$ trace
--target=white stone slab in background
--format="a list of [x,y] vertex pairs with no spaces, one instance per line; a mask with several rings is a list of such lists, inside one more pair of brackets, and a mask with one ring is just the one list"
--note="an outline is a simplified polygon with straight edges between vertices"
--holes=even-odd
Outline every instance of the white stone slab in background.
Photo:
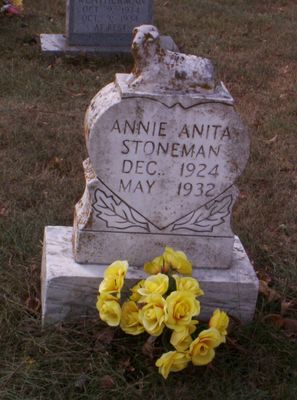
[[[41,284],[42,288],[42,322],[47,325],[63,321],[77,320],[84,318],[93,318],[98,316],[95,305],[99,283],[102,279],[106,265],[79,264],[74,261],[72,250],[72,227],[47,226],[45,230],[43,252]],[[202,311],[199,319],[208,319],[214,309],[218,307],[239,319],[244,323],[250,322],[253,318],[258,292],[258,280],[245,251],[238,237],[235,237],[231,266],[228,270],[216,269],[194,269],[193,276],[199,280],[206,295],[200,298]],[[141,269],[130,267],[127,276],[127,283],[131,285],[145,276]],[[127,249],[127,258],[129,258],[129,249]],[[110,248],[111,254],[114,249]]]
[[62,34],[41,34],[40,37],[42,53],[49,56],[60,56],[67,55],[71,56],[80,55],[109,55],[125,53],[125,54],[130,53],[130,48],[127,46],[123,47],[119,46],[110,47],[104,46],[88,46],[70,45],[68,44],[66,36]]
[[[86,55],[91,56],[121,54],[130,54],[130,46],[126,47],[116,46],[112,47],[102,46],[76,46],[68,44],[66,36],[62,34],[40,34],[41,49],[43,54],[47,56],[63,56],[67,55],[69,56]],[[161,39],[163,46],[169,50],[174,51],[178,51],[178,47],[170,36],[162,36]]]

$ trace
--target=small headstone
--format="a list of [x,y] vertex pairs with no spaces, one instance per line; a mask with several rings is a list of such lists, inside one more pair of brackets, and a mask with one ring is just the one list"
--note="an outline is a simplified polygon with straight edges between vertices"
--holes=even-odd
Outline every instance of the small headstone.
[[[234,108],[234,100],[222,82],[217,82],[211,61],[205,58],[173,52],[164,48],[157,29],[149,24],[134,29],[132,48],[135,64],[132,74],[117,74],[115,81],[99,91],[90,104],[85,117],[85,135],[89,157],[84,163],[86,186],[83,197],[76,206],[71,249],[69,228],[58,227],[46,229],[44,246],[42,291],[43,321],[53,322],[77,317],[77,311],[90,314],[90,297],[87,287],[95,287],[102,278],[104,267],[117,259],[128,259],[132,269],[128,278],[132,283],[138,277],[144,263],[162,254],[165,246],[184,251],[193,263],[193,276],[203,282],[205,293],[203,305],[209,314],[218,306],[245,322],[252,319],[258,292],[258,281],[242,245],[230,227],[231,212],[239,192],[233,184],[243,171],[249,155],[249,134]],[[91,309],[95,312],[95,302]]]
[[[139,24],[151,23],[153,16],[153,0],[135,0],[125,1],[103,0],[67,0],[66,15],[66,34],[40,34],[41,47],[43,54],[60,56],[63,55],[98,55],[129,54],[133,28]],[[162,36],[162,42],[164,47],[174,51],[179,50],[170,36]]]
[[114,47],[121,47],[129,53],[132,36],[131,32],[136,25],[146,23],[152,22],[152,0],[115,1],[113,0],[67,0],[67,13],[66,17],[67,23],[67,36],[69,45],[79,46]]

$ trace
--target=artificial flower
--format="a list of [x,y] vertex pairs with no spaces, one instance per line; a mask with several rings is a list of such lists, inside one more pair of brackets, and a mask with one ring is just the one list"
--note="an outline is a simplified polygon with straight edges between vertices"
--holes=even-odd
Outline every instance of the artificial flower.
[[204,292],[200,289],[199,284],[199,283],[195,278],[189,277],[180,277],[177,275],[173,275],[174,278],[176,283],[176,290],[181,291],[188,291],[192,293],[196,296],[200,296],[204,295]]
[[159,372],[166,380],[170,372],[177,372],[183,370],[187,365],[189,361],[189,356],[185,353],[174,351],[169,352],[165,353],[157,360],[155,365],[159,368]]
[[121,316],[121,309],[120,305],[115,297],[108,293],[102,293],[102,294],[98,296],[98,298],[96,306],[99,312],[100,318],[100,319],[104,321],[110,326],[118,326],[120,322]]
[[169,269],[169,268],[168,264],[166,264],[164,259],[163,256],[158,256],[151,261],[145,264],[144,266],[144,270],[147,274],[154,275],[160,273],[167,273]]
[[229,319],[228,315],[224,312],[219,310],[220,309],[216,309],[213,314],[209,322],[209,327],[217,329],[221,337],[221,342],[224,343],[226,342],[227,329],[229,324]]
[[132,301],[138,301],[141,297],[142,296],[138,293],[138,289],[142,288],[144,284],[145,280],[140,280],[138,283],[131,288],[130,289],[130,290],[132,293],[129,298]]
[[104,278],[99,287],[99,293],[117,293],[119,294],[124,284],[125,277],[128,267],[127,261],[122,261],[118,260],[113,263],[105,270],[104,274]]
[[104,272],[104,277],[112,276],[116,276],[125,277],[126,274],[128,269],[128,263],[127,261],[117,260],[107,267]]
[[180,251],[175,251],[171,248],[169,247],[165,247],[165,250],[163,254],[164,259],[166,264],[170,264],[171,268],[182,274],[189,275],[193,274],[192,273],[192,264],[188,259],[184,252]]
[[139,312],[137,304],[133,301],[127,301],[122,305],[122,309],[120,325],[121,329],[128,334],[135,335],[137,335],[143,333],[145,329],[144,328],[139,319]]
[[171,337],[170,342],[174,347],[177,351],[186,351],[189,347],[193,340],[192,339],[191,335],[196,329],[196,324],[198,324],[198,321],[194,320],[192,320],[189,325],[183,327],[183,329],[179,331],[173,331]]
[[202,331],[199,335],[191,344],[189,350],[189,354],[194,365],[198,365],[200,366],[205,365],[211,362],[215,355],[214,347],[215,349],[221,342],[220,333],[215,329],[210,327],[210,329]]
[[169,280],[168,276],[164,274],[158,273],[157,275],[153,275],[148,277],[144,282],[142,287],[138,289],[138,293],[143,297],[147,296],[151,294],[158,294],[162,295],[166,293],[168,289],[169,284]]
[[158,336],[162,333],[165,326],[166,308],[166,302],[164,298],[159,294],[151,294],[147,296],[143,301],[144,305],[139,312],[139,318],[141,323],[149,334],[153,336]]
[[174,291],[168,296],[166,300],[167,306],[167,311],[166,326],[171,329],[178,331],[184,330],[184,327],[190,324],[193,317],[198,315],[200,311],[200,303],[191,292],[183,291]]

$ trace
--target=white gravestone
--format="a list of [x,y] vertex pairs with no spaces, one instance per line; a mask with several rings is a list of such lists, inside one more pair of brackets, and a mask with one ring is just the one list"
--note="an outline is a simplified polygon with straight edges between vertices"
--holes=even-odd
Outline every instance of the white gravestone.
[[52,323],[62,320],[96,315],[95,302],[96,291],[106,265],[117,259],[127,259],[132,266],[127,279],[130,284],[142,276],[142,265],[162,253],[166,245],[185,252],[193,263],[193,276],[199,279],[205,292],[203,303],[206,318],[218,306],[246,323],[252,319],[258,292],[258,279],[239,239],[235,237],[230,226],[230,219],[237,192],[234,182],[244,169],[249,153],[249,135],[234,108],[234,100],[223,84],[216,81],[212,64],[208,59],[168,51],[161,45],[157,29],[149,24],[135,29],[132,47],[135,64],[132,74],[117,74],[115,81],[99,91],[89,106],[85,120],[85,134],[89,158],[84,163],[86,187],[82,198],[75,207],[74,228],[47,227],[45,231],[42,268],[42,295],[43,323]]
[[[76,207],[74,250],[76,261],[84,263],[110,263],[115,258],[126,258],[128,249],[130,263],[141,267],[149,257],[153,258],[160,254],[166,245],[183,250],[193,262],[195,267],[228,268],[231,263],[234,235],[230,227],[231,210],[238,194],[233,182],[244,169],[249,153],[249,136],[233,106],[234,101],[223,85],[219,83],[215,88],[209,60],[168,52],[150,63],[155,63],[149,70],[154,77],[142,72],[137,75],[117,74],[115,82],[102,89],[91,102],[85,117],[85,132],[89,158],[85,163],[86,193]],[[190,62],[183,71],[179,63],[181,79],[176,78],[174,66],[164,77],[159,72],[164,68],[164,57],[175,59],[180,58]],[[199,77],[193,83],[192,68],[201,64],[200,83],[214,88],[205,90],[195,85]],[[139,47],[149,43],[149,48],[155,54],[159,36],[148,43],[150,30],[143,35],[144,43],[140,43]],[[141,33],[137,32],[133,41],[134,53],[139,55],[140,50],[134,46]],[[203,76],[205,65],[210,70],[204,83]],[[170,73],[174,78],[174,82],[169,82]]]

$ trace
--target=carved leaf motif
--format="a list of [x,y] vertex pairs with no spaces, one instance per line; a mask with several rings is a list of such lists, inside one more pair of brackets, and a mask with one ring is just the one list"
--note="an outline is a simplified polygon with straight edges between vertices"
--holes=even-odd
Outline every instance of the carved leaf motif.
[[230,214],[230,208],[233,199],[231,193],[219,199],[214,200],[207,204],[203,207],[190,213],[173,225],[172,231],[181,230],[190,230],[196,232],[212,232],[215,226],[222,224],[225,220],[224,218]]
[[148,232],[150,232],[149,225],[143,217],[137,213],[126,204],[122,201],[120,199],[116,199],[114,195],[107,195],[102,189],[97,189],[95,193],[95,197],[96,201],[93,205],[93,207],[98,213],[98,218],[104,221],[108,228],[114,228],[124,230],[131,228],[139,228]]

